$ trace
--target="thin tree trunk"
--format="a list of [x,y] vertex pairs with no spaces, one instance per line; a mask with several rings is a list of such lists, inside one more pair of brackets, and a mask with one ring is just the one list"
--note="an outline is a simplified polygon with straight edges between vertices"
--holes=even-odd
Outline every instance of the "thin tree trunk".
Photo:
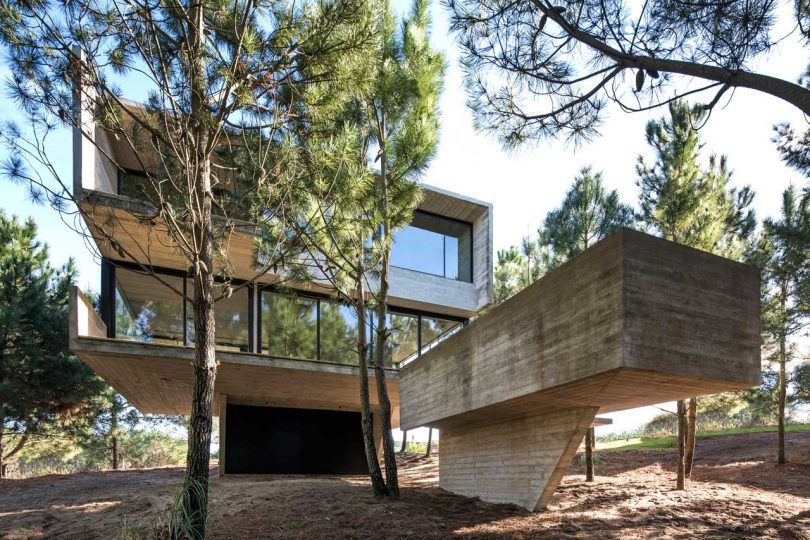
[[430,457],[432,449],[432,437],[433,429],[429,427],[429,434],[427,442],[426,447],[425,457]]
[[27,429],[20,437],[19,441],[17,443],[12,449],[3,455],[4,448],[0,448],[0,478],[6,478],[7,476],[8,466],[12,457],[16,455],[24,446],[27,443],[29,436]]
[[692,467],[693,465],[695,445],[696,425],[696,416],[697,398],[690,398],[688,406],[687,432],[684,462],[685,476],[687,478],[691,478]]
[[400,453],[404,453],[406,449],[407,445],[407,430],[403,430],[403,439],[401,444]]
[[685,490],[685,454],[687,423],[686,414],[686,404],[684,400],[678,400],[677,405],[678,431],[678,454],[677,471],[676,490]]
[[[785,326],[784,321],[779,331],[779,364],[777,426],[778,449],[777,462],[782,465],[786,462],[785,449],[785,417],[786,395],[786,372],[787,348]],[[780,293],[780,306],[782,315],[786,314],[787,292],[787,282],[783,280]]]
[[[375,359],[374,366],[381,420],[387,493],[389,497],[398,498],[400,494],[398,483],[398,475],[391,421],[392,410],[387,388],[384,368],[386,347],[388,334],[387,325],[387,308],[389,284],[388,279],[390,264],[391,234],[388,210],[388,193],[385,138],[381,137],[381,172],[379,179],[378,205],[382,216],[382,247],[379,290],[377,297],[377,323]],[[381,132],[385,134],[385,122],[384,117],[381,123]]]
[[119,470],[119,453],[117,432],[118,424],[118,417],[117,404],[113,396],[113,404],[111,414],[111,426],[110,430],[112,446],[112,470]]
[[207,102],[206,65],[204,50],[204,23],[202,3],[193,3],[189,9],[190,17],[188,31],[190,47],[189,62],[191,125],[195,154],[191,165],[193,193],[197,207],[192,214],[192,235],[197,249],[196,258],[193,262],[194,297],[193,302],[195,341],[193,394],[190,420],[186,475],[184,485],[184,500],[189,529],[186,533],[193,539],[204,539],[207,514],[209,470],[215,381],[216,377],[214,299],[214,260],[211,175],[211,162],[208,148],[210,115]]
[[362,262],[358,262],[358,267],[356,289],[356,302],[358,317],[358,361],[360,376],[361,424],[367,463],[373,490],[375,497],[385,497],[387,492],[385,483],[377,456],[376,445],[374,439],[372,416],[370,404],[367,355],[366,322],[365,293],[363,284],[364,272]]
[[594,427],[589,427],[586,432],[585,443],[586,472],[586,482],[594,482],[594,477],[593,448],[594,442]]
[[5,465],[4,454],[5,450],[4,445],[4,433],[5,421],[4,414],[0,413],[0,479],[6,478]]

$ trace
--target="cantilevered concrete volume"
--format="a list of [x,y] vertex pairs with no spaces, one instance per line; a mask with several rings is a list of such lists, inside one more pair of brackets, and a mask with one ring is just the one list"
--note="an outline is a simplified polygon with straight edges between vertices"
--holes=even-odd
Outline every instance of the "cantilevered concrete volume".
[[759,274],[755,268],[634,231],[622,230],[588,249],[509,300],[475,319],[468,326],[399,370],[402,429],[429,426],[441,429],[440,486],[450,491],[495,502],[516,503],[529,509],[544,508],[549,501],[596,414],[758,385],[760,377],[760,331]]

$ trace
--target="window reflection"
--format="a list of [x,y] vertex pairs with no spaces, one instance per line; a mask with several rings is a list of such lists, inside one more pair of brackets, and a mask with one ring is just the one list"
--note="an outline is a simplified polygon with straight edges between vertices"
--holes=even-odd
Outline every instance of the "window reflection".
[[320,305],[320,359],[330,361],[349,364],[357,364],[357,357],[358,321],[355,311],[350,307],[334,302],[321,300]]
[[[183,345],[183,301],[182,296],[157,280],[152,275],[121,268],[117,268],[115,276],[115,338],[128,339],[144,342]],[[179,292],[183,292],[183,278],[172,276],[161,276],[162,280]]]
[[[249,352],[249,333],[248,296],[249,290],[246,286],[233,292],[231,297],[217,301],[214,306],[215,330],[215,344],[218,350]],[[188,324],[187,335],[189,344],[193,344],[195,340],[195,335],[193,305],[189,303],[187,308]],[[187,283],[187,295],[193,299],[194,289],[193,281],[189,279]]]
[[[281,293],[267,288],[259,294],[260,322],[257,327],[261,353],[274,356],[326,361],[357,365],[358,320],[354,308],[330,299],[304,296],[291,293]],[[115,337],[144,342],[177,345],[194,344],[193,305],[188,301],[185,308],[181,292],[193,298],[193,281],[179,276],[163,274],[159,277],[177,291],[170,290],[153,276],[118,266],[115,271]],[[428,350],[462,327],[460,322],[442,318],[393,311],[388,312],[387,325],[389,332],[384,358],[386,366],[397,366]],[[250,351],[249,288],[244,287],[235,291],[230,298],[219,300],[214,307],[216,330],[215,344],[218,350]],[[374,313],[368,312],[367,319],[369,354],[374,353]]]
[[417,354],[418,350],[418,343],[419,321],[418,316],[402,314],[389,313],[387,320],[387,325],[390,332],[386,345],[385,363],[389,366],[402,362]]
[[391,256],[391,265],[467,282],[472,282],[472,224],[449,219],[424,212],[416,211],[411,224],[395,233]]
[[432,318],[423,316],[421,319],[421,339],[422,347],[420,352],[423,353],[436,345],[444,339],[462,327],[462,323],[456,321],[438,318]]
[[317,358],[317,300],[262,291],[261,320],[261,353],[296,358],[313,359]]

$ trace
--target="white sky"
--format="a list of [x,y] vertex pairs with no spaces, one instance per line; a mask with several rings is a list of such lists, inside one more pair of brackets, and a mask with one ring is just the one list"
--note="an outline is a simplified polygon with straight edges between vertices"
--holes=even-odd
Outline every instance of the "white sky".
[[[438,153],[424,179],[427,183],[494,203],[494,247],[498,250],[518,243],[523,236],[534,233],[548,211],[558,205],[578,170],[589,163],[603,172],[607,184],[618,189],[624,202],[634,205],[637,199],[634,168],[638,154],[651,155],[644,140],[644,126],[649,119],[661,117],[666,110],[628,115],[612,107],[599,138],[578,148],[547,141],[509,155],[491,138],[473,131],[471,113],[466,108],[456,46],[450,33],[446,9],[433,2],[434,25],[432,39],[434,46],[445,51],[448,63],[445,91],[441,100],[442,130]],[[789,121],[799,127],[807,124],[801,113],[780,100],[751,91],[738,90],[724,107],[716,109],[700,134],[705,144],[704,157],[711,153],[726,154],[734,174],[731,182],[739,186],[750,184],[757,193],[754,204],[759,219],[778,214],[782,191],[791,183],[805,185],[801,176],[782,165],[772,140],[774,123]],[[76,259],[81,273],[79,286],[98,290],[99,272],[91,254],[76,234],[69,230],[50,208],[32,206],[23,188],[3,182],[0,186],[0,206],[6,213],[34,217],[40,228],[40,237],[49,244],[52,262],[61,263],[71,256]],[[785,40],[778,48],[758,62],[754,69],[790,80],[796,80],[809,62],[807,51],[794,40]],[[600,431],[629,429],[647,421],[660,411],[649,407],[612,415],[616,424]],[[71,173],[70,137],[62,132],[52,147],[67,179]],[[0,100],[0,121],[14,115],[15,105],[3,96]],[[777,34],[790,31],[791,19],[783,16],[777,23]],[[401,13],[409,0],[395,0],[395,5]],[[5,159],[5,151],[0,148],[0,159]],[[416,438],[425,439],[425,434],[420,432]]]

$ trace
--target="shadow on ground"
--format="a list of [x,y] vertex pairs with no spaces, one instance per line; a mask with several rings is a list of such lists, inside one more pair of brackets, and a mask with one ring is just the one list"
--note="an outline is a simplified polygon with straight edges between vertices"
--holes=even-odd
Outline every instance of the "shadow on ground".
[[[210,537],[223,539],[270,538],[443,538],[451,536],[475,538],[502,538],[753,537],[807,538],[810,534],[810,466],[807,462],[808,435],[788,434],[793,463],[780,467],[772,463],[774,434],[743,435],[699,440],[695,477],[686,492],[674,491],[674,456],[669,452],[601,452],[595,483],[584,483],[583,469],[576,459],[547,511],[532,513],[511,505],[496,505],[447,493],[438,487],[438,459],[411,455],[401,456],[402,497],[399,501],[381,502],[372,498],[366,477],[260,476],[212,477]],[[147,537],[167,507],[182,476],[182,468],[54,476],[0,483],[0,535],[4,538],[113,538],[120,535],[125,518],[133,534]]]

